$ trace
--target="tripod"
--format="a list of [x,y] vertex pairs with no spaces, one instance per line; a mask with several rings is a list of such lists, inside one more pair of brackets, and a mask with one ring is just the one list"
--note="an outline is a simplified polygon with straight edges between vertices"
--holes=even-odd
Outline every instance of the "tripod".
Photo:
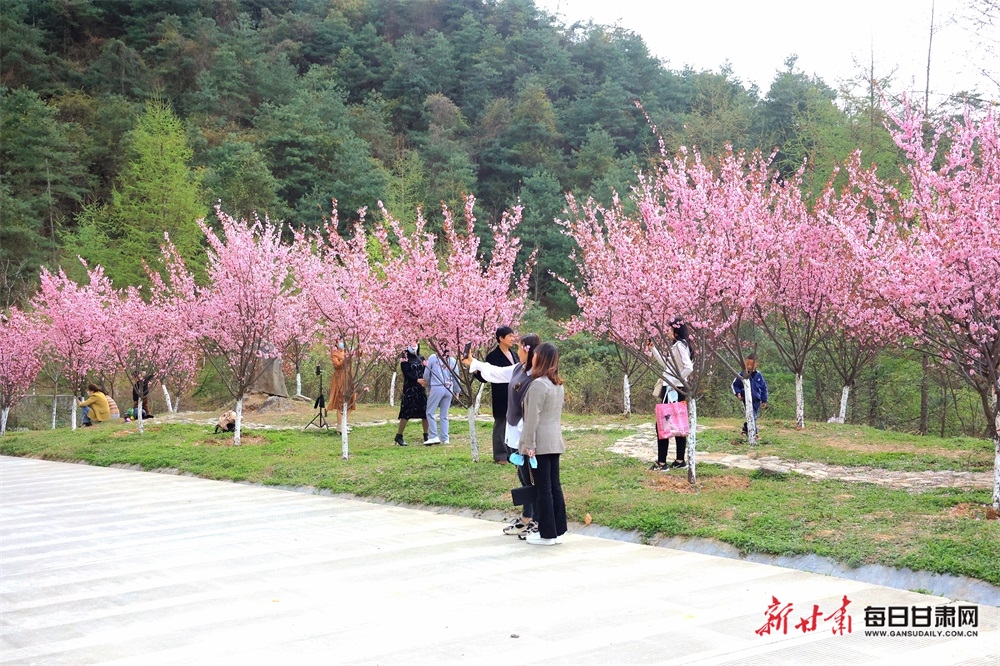
[[316,374],[319,378],[319,395],[314,403],[314,408],[318,409],[317,413],[313,418],[302,430],[306,430],[309,426],[314,426],[318,428],[324,428],[329,430],[329,423],[326,417],[327,412],[326,407],[326,400],[323,391],[323,378],[321,368],[317,365]]

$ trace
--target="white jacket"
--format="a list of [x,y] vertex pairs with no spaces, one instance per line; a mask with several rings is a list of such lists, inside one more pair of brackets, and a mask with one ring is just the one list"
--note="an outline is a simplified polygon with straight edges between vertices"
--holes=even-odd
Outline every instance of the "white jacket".
[[[688,345],[682,341],[675,341],[671,347],[671,359],[669,363],[662,357],[658,349],[654,346],[652,350],[652,355],[663,368],[662,379],[667,386],[674,388],[686,385],[686,380],[694,369]],[[677,370],[680,374],[679,378],[674,375]]]

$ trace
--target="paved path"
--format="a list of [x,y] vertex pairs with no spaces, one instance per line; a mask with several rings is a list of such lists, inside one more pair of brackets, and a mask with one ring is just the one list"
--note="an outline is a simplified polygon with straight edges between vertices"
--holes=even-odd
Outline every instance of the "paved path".
[[[845,481],[870,483],[888,488],[918,491],[944,487],[965,488],[993,488],[993,472],[938,471],[904,472],[868,467],[854,467],[831,465],[818,462],[806,462],[786,461],[774,456],[751,457],[747,455],[710,451],[698,451],[696,461],[744,469],[756,469],[767,468],[775,472],[793,472],[819,479],[836,479]],[[637,458],[652,463],[656,457],[656,440],[654,424],[639,424],[637,432],[619,440],[609,447],[610,451]]]
[[[502,535],[498,521],[468,518],[347,499],[194,478],[0,456],[0,661],[4,664],[453,664],[852,664],[891,663],[996,666],[1000,657],[1000,608],[977,605],[977,636],[866,636],[864,607],[970,607],[941,598],[772,566],[578,535],[553,548],[536,547]],[[852,632],[834,635],[832,623],[819,618],[816,631],[804,633],[794,626],[816,606],[827,615],[839,609],[846,595]],[[785,632],[757,635],[773,597],[794,606]]]

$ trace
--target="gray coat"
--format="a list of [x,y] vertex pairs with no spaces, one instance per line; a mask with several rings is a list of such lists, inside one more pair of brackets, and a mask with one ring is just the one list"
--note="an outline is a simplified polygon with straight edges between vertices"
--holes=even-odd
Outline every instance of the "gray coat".
[[548,378],[542,377],[533,380],[524,398],[524,426],[519,445],[519,452],[525,454],[530,449],[535,449],[535,453],[540,455],[565,453],[565,448],[561,432],[561,413],[564,401],[564,386],[554,385]]

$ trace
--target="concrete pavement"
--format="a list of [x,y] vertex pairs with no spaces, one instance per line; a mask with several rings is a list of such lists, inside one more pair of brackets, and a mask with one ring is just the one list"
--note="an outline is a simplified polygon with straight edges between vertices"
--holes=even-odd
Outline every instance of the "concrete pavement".
[[[1000,609],[743,561],[576,535],[556,547],[536,547],[502,535],[497,522],[297,492],[175,476],[0,456],[0,661],[4,664],[645,664],[1000,664]],[[882,611],[884,627],[866,626]]]

